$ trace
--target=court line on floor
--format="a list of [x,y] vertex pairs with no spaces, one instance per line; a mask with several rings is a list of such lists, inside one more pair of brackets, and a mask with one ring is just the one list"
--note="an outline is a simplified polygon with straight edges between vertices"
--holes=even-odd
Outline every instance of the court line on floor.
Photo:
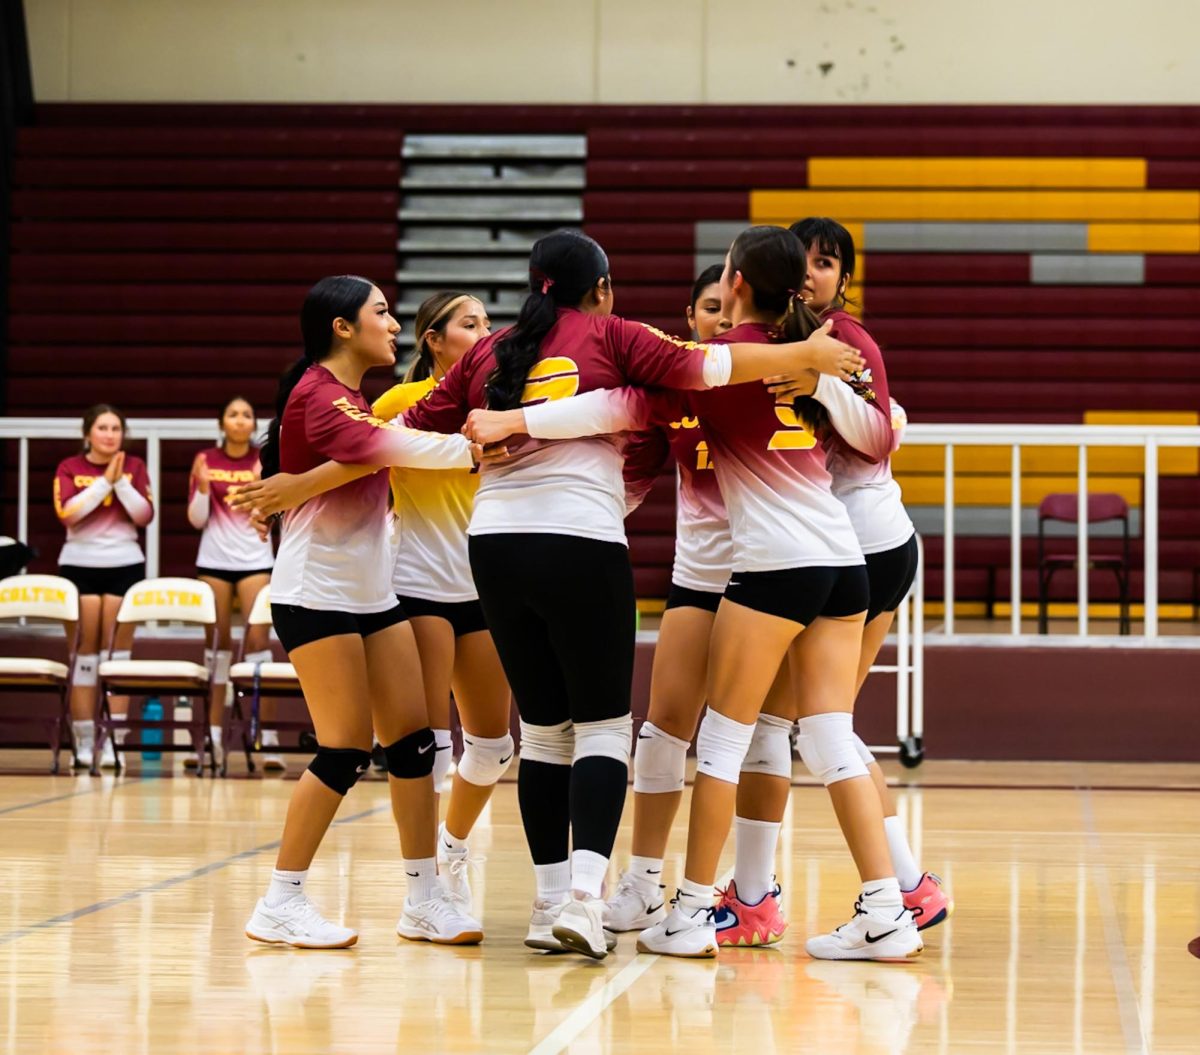
[[[61,795],[49,797],[9,807],[0,808],[0,816],[17,812],[43,805],[96,793],[104,788],[94,786]],[[113,785],[110,790],[116,790],[123,787],[160,778],[147,776],[145,777],[129,778]]]
[[[148,895],[160,892],[223,869],[231,865],[278,847],[281,843],[278,839],[239,852],[222,859],[158,881],[136,889],[0,935],[0,948],[30,935],[121,905],[130,903]],[[345,818],[336,819],[332,826],[345,825],[390,809],[390,802],[369,809]]]
[[1077,789],[1079,796],[1090,860],[1089,874],[1097,893],[1110,969],[1117,997],[1119,1014],[1127,1055],[1148,1055],[1149,1051],[1127,954],[1117,914],[1116,904],[1106,867],[1100,855],[1100,841],[1089,787],[1085,785]]

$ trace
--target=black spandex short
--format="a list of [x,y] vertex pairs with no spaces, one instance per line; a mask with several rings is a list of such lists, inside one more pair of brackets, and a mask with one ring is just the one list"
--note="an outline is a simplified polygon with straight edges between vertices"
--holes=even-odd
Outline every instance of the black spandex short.
[[719,592],[703,591],[679,585],[672,581],[666,603],[666,610],[682,607],[692,607],[713,613],[717,611],[723,594]]
[[915,533],[906,543],[891,550],[865,556],[869,585],[870,599],[867,611],[867,623],[884,612],[894,612],[903,601],[915,579],[918,561],[918,544]]
[[845,567],[808,567],[759,572],[734,572],[724,594],[730,601],[761,612],[808,626],[818,617],[845,617],[866,611],[869,600],[867,572],[864,564]]
[[314,610],[292,605],[271,603],[271,610],[274,629],[285,650],[289,653],[309,643],[333,636],[356,634],[365,638],[406,620],[407,616],[400,604],[383,612],[365,614],[336,611]]
[[228,570],[197,566],[196,571],[197,577],[210,578],[225,582],[235,586],[243,579],[259,575],[271,575],[271,567],[252,570]]
[[408,618],[425,617],[438,617],[450,623],[456,638],[488,629],[481,604],[477,599],[463,602],[443,602],[414,597],[407,595],[397,595],[398,600],[402,606]]
[[76,587],[81,595],[109,595],[121,597],[136,583],[146,578],[146,567],[144,561],[139,563],[120,567],[90,567],[66,565],[58,565],[58,574],[72,582]]

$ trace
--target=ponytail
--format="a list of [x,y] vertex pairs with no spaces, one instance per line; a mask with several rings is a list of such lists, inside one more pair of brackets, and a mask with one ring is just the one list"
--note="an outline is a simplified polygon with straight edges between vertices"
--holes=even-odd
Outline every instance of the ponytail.
[[310,366],[327,358],[333,350],[332,324],[340,317],[356,326],[360,311],[375,285],[367,279],[351,275],[324,277],[310,289],[301,308],[300,320],[304,354],[287,368],[280,378],[275,399],[275,416],[268,427],[267,438],[259,454],[263,479],[280,472],[280,425],[291,393]]
[[560,229],[534,242],[529,261],[530,291],[522,304],[515,324],[496,342],[493,353],[496,364],[486,383],[487,404],[490,409],[513,409],[519,406],[529,371],[537,361],[543,341],[557,322],[559,307],[578,307],[592,289],[609,275],[608,259],[602,248],[592,239],[575,229]]
[[[774,343],[803,342],[822,325],[820,320],[802,300],[800,295],[807,272],[807,258],[801,242],[790,231],[772,226],[756,226],[745,229],[736,239],[730,249],[730,268],[740,272],[751,289],[753,302],[757,310],[777,316],[781,321],[773,337]],[[828,426],[829,418],[825,407],[809,395],[794,399],[793,409],[809,430],[817,434]]]
[[287,368],[280,378],[275,399],[275,416],[269,423],[266,440],[260,451],[261,474],[264,479],[278,473],[280,469],[279,458],[279,444],[280,424],[290,394],[312,363],[306,356],[302,356]]

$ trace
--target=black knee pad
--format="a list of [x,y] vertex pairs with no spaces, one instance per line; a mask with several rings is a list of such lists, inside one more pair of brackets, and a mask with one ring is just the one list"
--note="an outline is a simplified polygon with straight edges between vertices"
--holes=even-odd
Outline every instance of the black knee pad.
[[391,744],[384,747],[388,771],[391,776],[402,779],[414,779],[428,776],[432,773],[436,754],[436,740],[432,729],[427,727],[414,732]]
[[308,768],[322,783],[340,795],[345,795],[369,768],[371,759],[370,752],[359,749],[330,748],[319,745],[315,756]]

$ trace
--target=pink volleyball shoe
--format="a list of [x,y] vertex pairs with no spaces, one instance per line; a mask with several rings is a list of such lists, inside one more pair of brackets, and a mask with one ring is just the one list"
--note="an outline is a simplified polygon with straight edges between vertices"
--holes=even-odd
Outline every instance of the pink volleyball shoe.
[[739,899],[734,881],[730,881],[729,886],[722,892],[714,913],[718,945],[724,947],[756,947],[775,944],[780,941],[788,926],[788,922],[781,911],[779,900],[781,889],[777,884],[757,904],[749,905]]
[[942,887],[942,880],[934,873],[924,873],[918,885],[912,891],[902,891],[904,907],[910,911],[918,930],[923,930],[941,923],[953,913],[954,904]]

